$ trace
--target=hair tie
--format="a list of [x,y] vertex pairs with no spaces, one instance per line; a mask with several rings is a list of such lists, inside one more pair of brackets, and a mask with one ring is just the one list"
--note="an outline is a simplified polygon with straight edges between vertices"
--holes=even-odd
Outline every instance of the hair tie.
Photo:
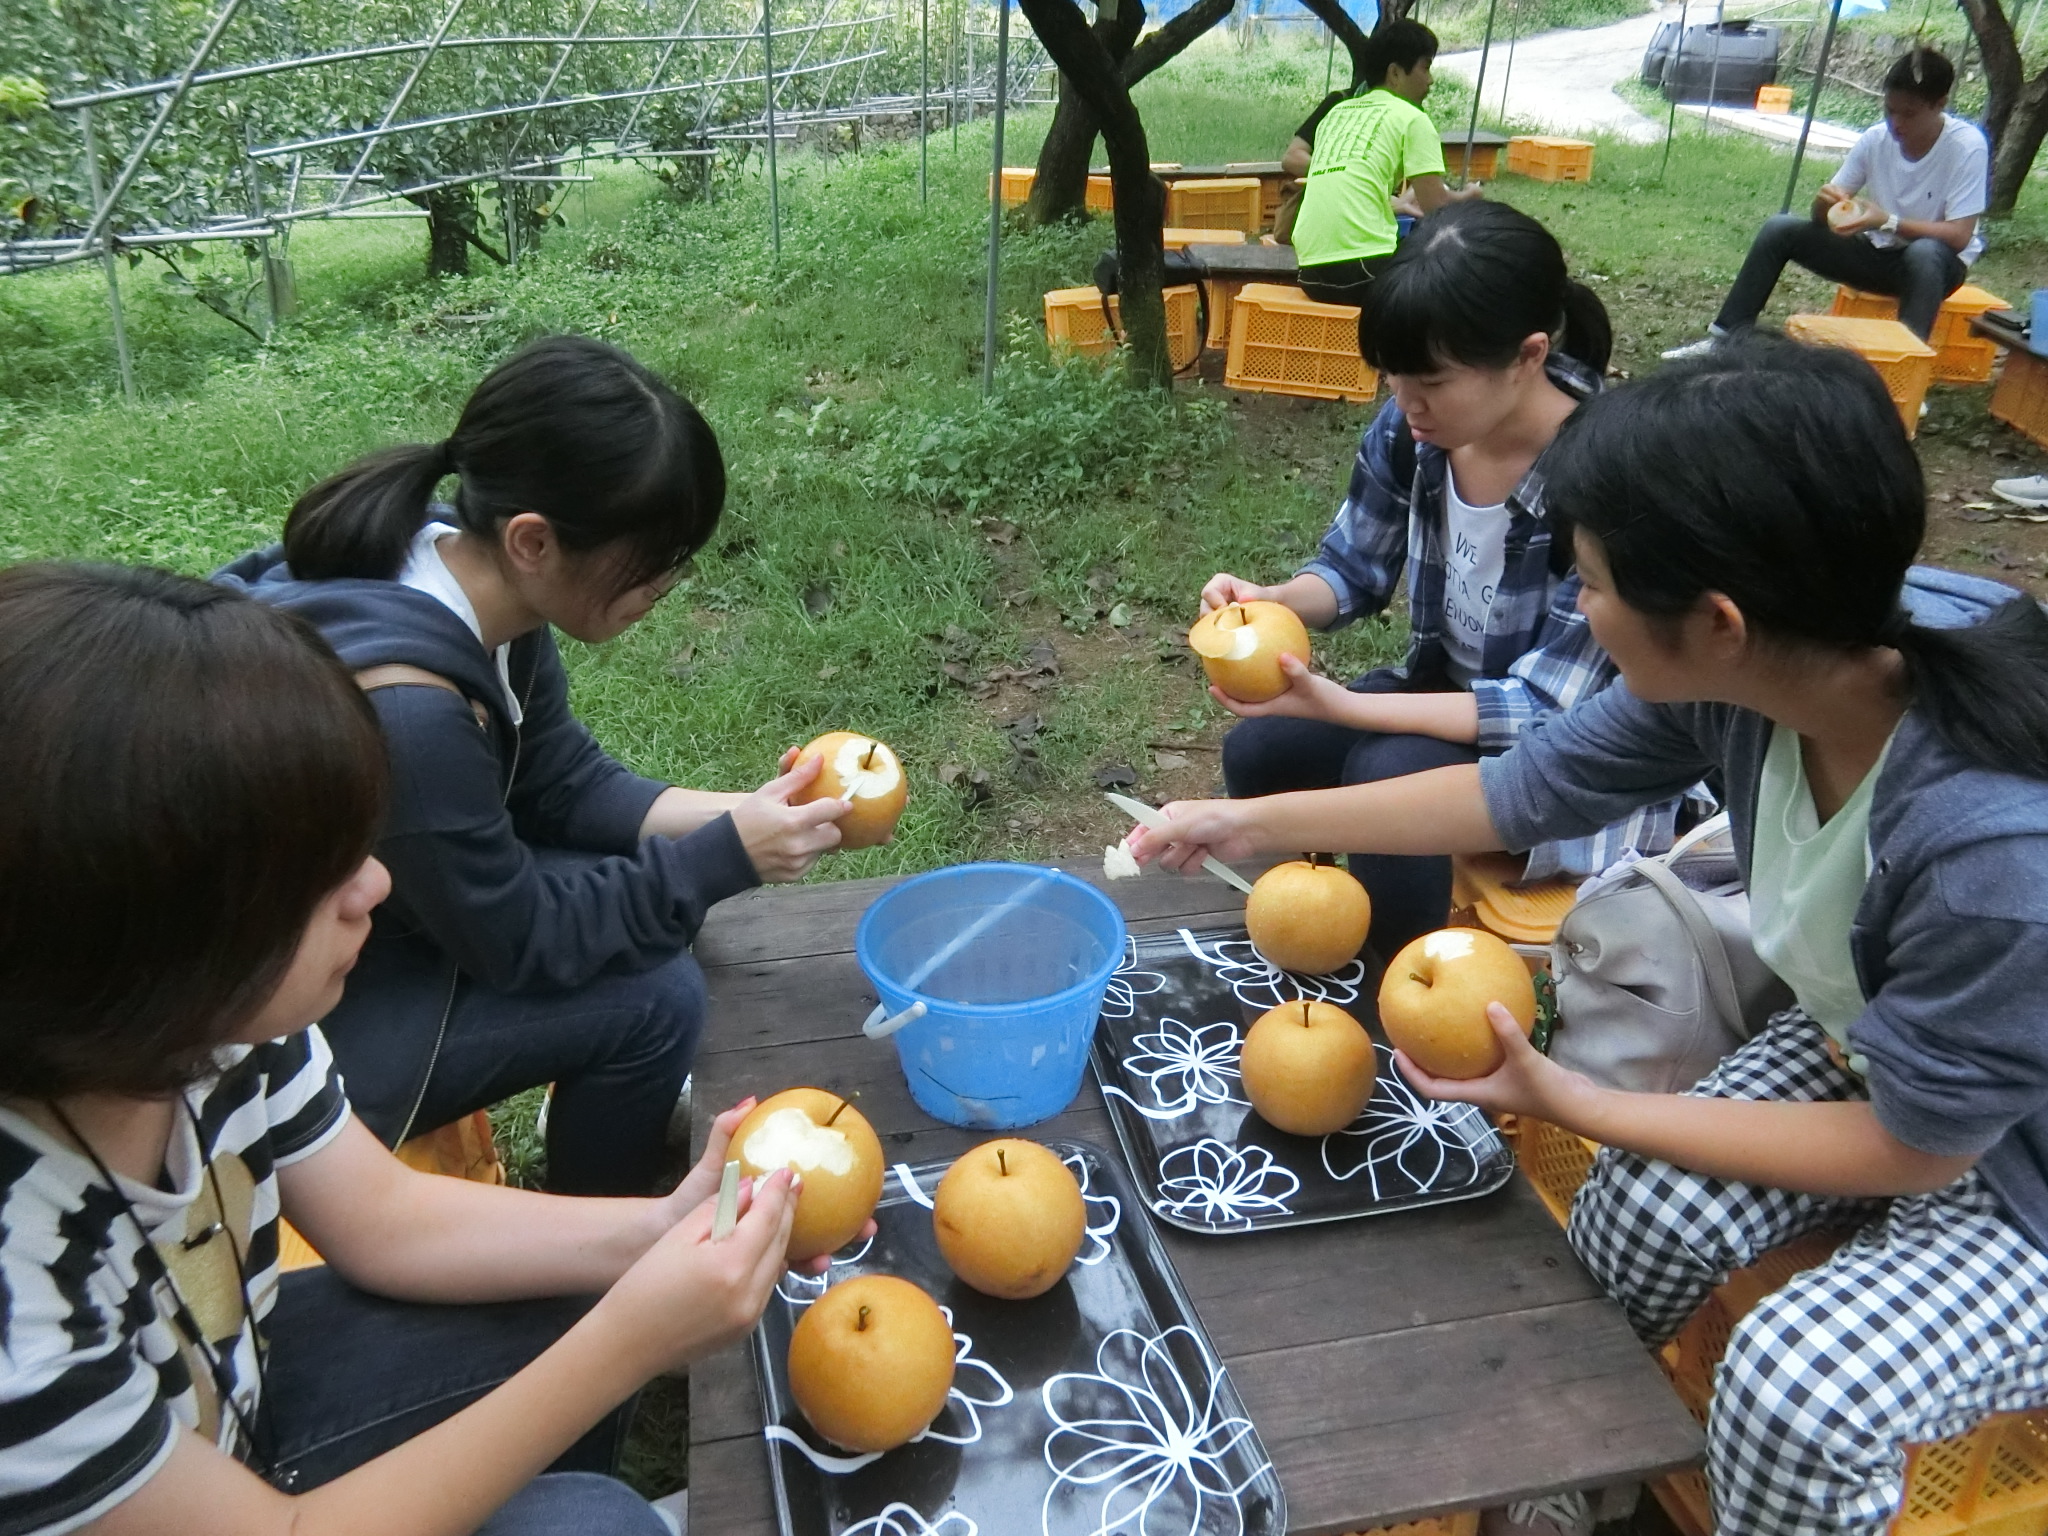
[[458,473],[455,457],[453,438],[444,440],[436,446],[434,462],[439,470],[441,477]]
[[1877,644],[1898,649],[1907,639],[1914,626],[1911,616],[1904,608],[1896,608],[1879,628],[1876,639]]

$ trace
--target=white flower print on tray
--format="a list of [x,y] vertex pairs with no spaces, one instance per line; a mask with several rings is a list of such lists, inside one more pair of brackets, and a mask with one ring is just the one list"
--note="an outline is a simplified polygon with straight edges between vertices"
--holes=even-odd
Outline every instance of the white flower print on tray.
[[1231,1411],[1223,1396],[1224,1371],[1204,1340],[1187,1327],[1174,1327],[1150,1338],[1127,1328],[1108,1335],[1097,1350],[1094,1372],[1067,1372],[1049,1379],[1040,1391],[1046,1413],[1056,1427],[1044,1443],[1045,1462],[1055,1476],[1042,1507],[1043,1536],[1240,1536],[1245,1529],[1244,1495],[1271,1468],[1263,1453],[1244,1454],[1255,1442],[1251,1420]]
[[978,1536],[978,1527],[975,1521],[959,1510],[948,1510],[935,1521],[928,1520],[914,1507],[899,1501],[891,1503],[874,1516],[844,1528],[839,1536]]
[[1513,1175],[1513,1156],[1485,1116],[1470,1108],[1421,1098],[1397,1073],[1389,1049],[1376,1040],[1378,1078],[1369,1104],[1353,1124],[1329,1137],[1303,1138],[1280,1132],[1253,1111],[1239,1072],[1244,1033],[1256,1016],[1292,997],[1331,1001],[1377,1032],[1366,961],[1355,961],[1333,977],[1304,977],[1272,970],[1238,930],[1146,934],[1134,938],[1127,966],[1163,978],[1157,989],[1138,997],[1129,1017],[1101,1017],[1091,1055],[1117,1140],[1151,1210],[1167,1223],[1203,1233],[1239,1233],[1264,1227],[1334,1220],[1479,1196],[1498,1188]]

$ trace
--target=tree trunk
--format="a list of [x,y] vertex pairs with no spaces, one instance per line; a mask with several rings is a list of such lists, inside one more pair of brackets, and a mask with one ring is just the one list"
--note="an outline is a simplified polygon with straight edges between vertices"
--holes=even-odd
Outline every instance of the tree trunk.
[[1992,181],[1988,211],[1995,216],[2010,213],[2048,131],[2048,68],[2029,82],[2011,23],[1999,0],[1960,0],[1983,59],[1987,89],[1984,128],[1992,150]]
[[[1029,207],[1029,221],[1036,225],[1081,216],[1085,210],[1086,179],[1100,125],[1095,114],[1062,72],[1055,117],[1042,146]],[[1139,43],[1145,13],[1139,0],[1122,0],[1113,22],[1098,18],[1091,29],[1128,89],[1178,55],[1230,13],[1235,0],[1201,0]]]
[[[1354,89],[1365,80],[1368,38],[1344,8],[1341,0],[1302,0],[1303,5],[1330,29],[1346,49],[1351,66],[1351,84]],[[1381,0],[1377,28],[1406,15],[1412,6],[1412,0]]]
[[1108,150],[1115,203],[1114,223],[1119,267],[1119,302],[1133,384],[1169,389],[1174,374],[1167,343],[1163,293],[1164,186],[1151,174],[1146,133],[1121,71],[1072,0],[1018,0],[1043,48],[1099,123]]
[[421,200],[429,215],[428,273],[430,277],[449,275],[467,275],[469,270],[469,237],[476,219],[475,206],[466,188],[448,188],[427,193]]

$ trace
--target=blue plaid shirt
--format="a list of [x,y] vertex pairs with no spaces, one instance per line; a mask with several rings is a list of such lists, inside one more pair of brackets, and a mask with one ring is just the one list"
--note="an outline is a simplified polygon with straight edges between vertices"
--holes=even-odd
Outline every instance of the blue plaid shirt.
[[[1391,603],[1405,563],[1409,597],[1410,644],[1402,669],[1411,678],[1448,678],[1443,626],[1446,563],[1442,551],[1448,454],[1431,444],[1413,444],[1412,472],[1403,484],[1395,446],[1409,435],[1406,418],[1389,399],[1362,435],[1346,496],[1314,559],[1301,569],[1325,580],[1337,598],[1337,626],[1381,612]],[[1508,496],[1503,573],[1489,610],[1481,648],[1481,673],[1470,683],[1479,717],[1477,747],[1484,757],[1505,753],[1527,721],[1569,707],[1603,689],[1619,675],[1576,607],[1580,582],[1568,559],[1553,560],[1553,528],[1546,514],[1540,458]],[[1669,849],[1682,799],[1642,809],[1598,834],[1530,849],[1526,878],[1597,874],[1631,851],[1650,856]],[[1576,361],[1553,351],[1545,371],[1553,384],[1582,401],[1601,389],[1600,376]]]

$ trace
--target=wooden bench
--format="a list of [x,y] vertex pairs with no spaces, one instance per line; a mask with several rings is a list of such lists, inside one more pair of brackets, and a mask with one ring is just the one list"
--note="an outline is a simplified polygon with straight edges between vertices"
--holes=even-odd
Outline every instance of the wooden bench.
[[[1648,1355],[1575,1259],[1532,1188],[1520,1179],[1481,1201],[1242,1237],[1200,1237],[1162,1228],[1162,1240],[1257,1424],[1286,1491],[1292,1531],[1324,1536],[1581,1487],[1627,1481],[1695,1462],[1704,1438]],[[874,998],[851,953],[856,920],[888,881],[856,881],[759,891],[719,905],[697,943],[712,998],[694,1089],[700,1132],[714,1110],[751,1094],[814,1082],[856,1097],[895,1162],[954,1155],[983,1137],[934,1123],[911,1104],[893,1049],[858,1034]],[[743,1348],[701,1363],[690,1379],[692,1521],[723,1536],[765,1536],[777,1530],[756,1383]],[[1241,922],[1241,899],[1220,882],[1156,874],[1107,887],[1136,933]],[[1086,1139],[1118,1153],[1092,1077],[1067,1111],[1029,1134]],[[1076,875],[1100,881],[1099,867],[1074,865]]]

